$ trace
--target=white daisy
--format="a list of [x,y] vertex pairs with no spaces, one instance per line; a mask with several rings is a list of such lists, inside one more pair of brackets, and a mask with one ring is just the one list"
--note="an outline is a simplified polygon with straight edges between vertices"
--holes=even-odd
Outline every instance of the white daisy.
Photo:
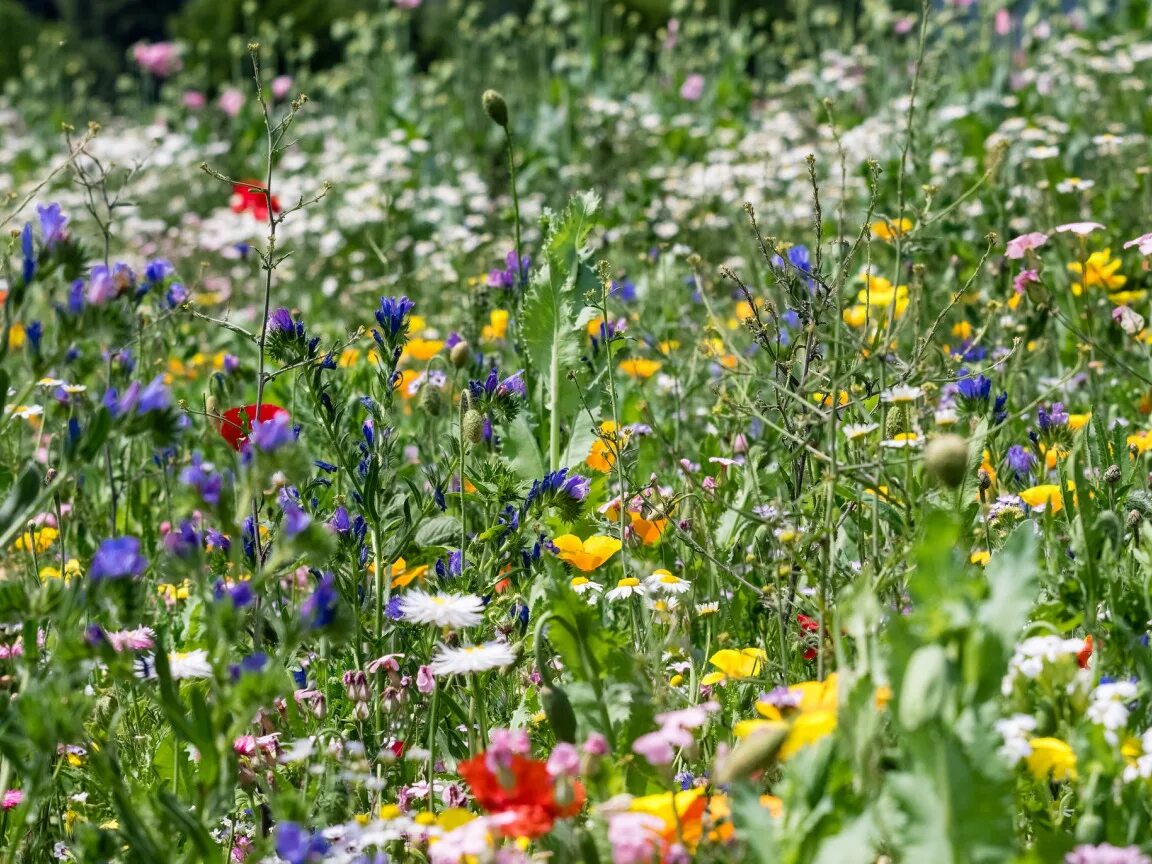
[[959,417],[955,409],[951,408],[941,408],[936,410],[934,417],[936,425],[941,426],[947,426],[955,424],[959,421]]
[[22,419],[29,420],[42,416],[44,413],[44,408],[39,405],[10,405],[5,407],[5,412],[16,416]]
[[640,580],[634,577],[628,577],[618,580],[616,587],[607,592],[606,597],[610,600],[626,599],[634,595],[643,596],[645,592],[645,588],[641,585]]
[[718,602],[713,601],[709,602],[696,604],[696,613],[701,616],[717,614],[719,610],[719,606]]
[[489,642],[484,644],[457,647],[439,646],[430,663],[431,672],[435,675],[447,675],[477,673],[510,666],[516,659],[516,651],[511,645],[501,642]]
[[880,446],[894,449],[909,448],[919,448],[922,444],[920,437],[915,433],[899,433],[894,438],[881,441]]
[[919,399],[923,394],[923,389],[917,386],[900,385],[891,388],[885,391],[881,395],[881,400],[886,403],[894,404],[911,403]]
[[208,652],[202,648],[187,652],[173,652],[168,655],[171,677],[176,680],[185,679],[204,679],[213,677],[213,670],[208,658]]
[[88,389],[86,385],[72,384],[64,384],[62,385],[64,392],[70,395],[75,395],[83,393]]
[[576,576],[571,579],[570,586],[578,595],[591,594],[597,594],[603,591],[603,587],[600,583],[595,582],[584,576]]
[[879,429],[879,424],[873,423],[868,423],[864,424],[847,424],[841,427],[841,431],[849,441],[854,441],[863,437]]
[[439,627],[460,629],[480,623],[484,606],[482,599],[474,595],[441,594],[432,595],[417,589],[404,594],[400,602],[400,609],[404,619],[413,623],[435,625]]
[[51,388],[64,386],[67,382],[63,380],[50,377],[45,377],[37,380],[37,385],[42,387]]
[[646,586],[650,589],[669,594],[680,594],[687,593],[691,588],[690,582],[664,569],[657,569],[646,581]]

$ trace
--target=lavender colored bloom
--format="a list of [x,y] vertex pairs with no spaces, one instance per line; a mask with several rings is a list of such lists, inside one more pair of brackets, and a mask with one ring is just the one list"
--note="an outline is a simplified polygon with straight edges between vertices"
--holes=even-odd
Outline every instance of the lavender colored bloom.
[[321,860],[328,849],[328,842],[319,834],[315,834],[292,822],[281,822],[276,829],[276,854],[290,864],[310,864]]
[[205,503],[215,506],[219,503],[223,480],[222,476],[214,472],[211,465],[203,462],[202,455],[198,452],[194,452],[189,465],[182,470],[179,476],[180,482],[190,486],[197,491]]
[[368,446],[373,447],[375,439],[374,423],[372,418],[366,418],[362,425],[362,434]]
[[783,686],[777,686],[770,691],[761,695],[759,701],[777,708],[794,708],[800,705],[801,701],[801,694]]
[[190,521],[184,520],[177,529],[171,531],[164,537],[163,544],[165,551],[172,555],[183,558],[190,556],[195,551],[200,548],[202,541],[200,536]]
[[300,612],[304,625],[311,629],[321,629],[327,626],[333,619],[335,615],[338,593],[335,587],[333,573],[325,572],[312,594],[301,606]]
[[291,334],[295,329],[295,323],[289,310],[285,307],[278,307],[269,316],[267,324],[268,333],[285,332]]
[[1064,857],[1065,864],[1152,864],[1152,859],[1142,853],[1138,846],[1118,847],[1105,843],[1095,846],[1084,844],[1077,846]]
[[292,501],[288,501],[283,504],[284,519],[283,526],[286,537],[292,537],[302,533],[311,523],[312,517]]
[[527,399],[527,392],[526,385],[523,379],[523,370],[520,370],[500,382],[496,389],[497,396],[514,395]]
[[385,608],[385,613],[388,618],[395,621],[403,618],[401,599],[400,595],[393,595],[389,600]]
[[340,506],[334,512],[328,523],[329,527],[334,531],[341,534],[348,532],[351,527],[351,519],[348,511],[344,506]]
[[[188,300],[189,293],[185,286],[181,283],[175,282],[169,286],[165,299],[170,308],[176,308]],[[226,355],[225,362],[225,371],[233,371],[228,369],[227,362],[227,358],[233,355]]]
[[636,288],[633,282],[626,278],[616,281],[612,281],[610,288],[610,295],[616,297],[625,302],[630,302],[635,300],[637,296]]
[[154,411],[167,409],[171,403],[170,394],[161,374],[157,375],[140,393],[137,409],[140,414],[144,414]]
[[1047,410],[1042,406],[1038,408],[1037,415],[1037,421],[1039,428],[1042,432],[1060,426],[1066,426],[1068,422],[1069,416],[1065,411],[1062,403],[1057,402],[1052,404],[1051,408]]
[[397,297],[380,297],[380,307],[375,313],[376,319],[381,328],[385,330],[394,341],[407,327],[406,319],[415,304],[405,296]]
[[462,550],[454,550],[449,556],[448,571],[451,576],[459,576],[467,565]]
[[73,315],[79,315],[84,310],[85,296],[85,284],[83,280],[77,279],[72,282],[68,292],[67,311]]
[[292,443],[296,440],[296,433],[291,423],[291,418],[286,413],[282,413],[267,421],[259,422],[254,425],[249,439],[254,447],[263,452],[272,452]]
[[93,558],[89,571],[90,578],[96,581],[134,577],[140,575],[148,566],[148,561],[140,552],[140,540],[132,535],[108,539],[102,542]]
[[218,530],[209,528],[205,533],[205,541],[207,545],[219,550],[227,551],[230,547],[230,539]]
[[249,581],[240,581],[230,586],[221,580],[214,585],[214,597],[218,600],[229,599],[234,608],[243,608],[251,604],[254,598],[254,593]]
[[1018,480],[1022,480],[1030,475],[1036,462],[1035,458],[1030,452],[1020,445],[1012,445],[1007,451],[1005,460],[1008,467]]
[[56,203],[51,203],[47,206],[41,205],[37,206],[42,241],[46,249],[52,250],[57,243],[65,237],[65,227],[69,220],[67,216],[63,214],[60,205]]
[[118,291],[111,272],[107,266],[100,264],[92,267],[89,276],[86,299],[89,304],[97,306],[103,305],[116,298]]

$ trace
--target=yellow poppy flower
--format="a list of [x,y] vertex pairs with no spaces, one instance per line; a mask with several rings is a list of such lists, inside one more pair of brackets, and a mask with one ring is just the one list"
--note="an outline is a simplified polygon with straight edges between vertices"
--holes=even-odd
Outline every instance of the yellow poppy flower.
[[13,322],[10,326],[8,336],[8,349],[14,350],[21,348],[25,343],[26,339],[25,328],[20,322]]
[[598,568],[619,551],[622,545],[619,539],[604,535],[594,535],[584,540],[572,534],[565,534],[553,539],[553,543],[560,551],[558,558],[585,572],[589,572]]
[[1122,264],[1120,260],[1112,260],[1110,248],[1094,252],[1082,263],[1078,261],[1067,264],[1067,270],[1081,277],[1081,281],[1072,283],[1071,287],[1073,294],[1079,296],[1085,286],[1090,287],[1101,286],[1110,292],[1118,290],[1126,284],[1127,277],[1116,272]]
[[510,318],[510,314],[508,310],[500,309],[496,309],[489,312],[489,323],[482,328],[481,339],[484,342],[492,342],[505,339]]
[[[802,713],[821,710],[830,710],[835,711],[838,707],[838,673],[830,673],[824,681],[814,681],[802,682],[788,688],[790,697],[799,699],[793,708],[789,709],[791,713]],[[769,720],[779,721],[785,718],[777,707],[759,700],[756,704],[757,713]]]
[[779,754],[781,760],[787,760],[801,749],[817,742],[832,733],[837,727],[837,712],[826,708],[813,711],[801,713],[793,719]]
[[190,583],[186,578],[179,586],[171,583],[162,583],[157,586],[157,593],[164,599],[167,604],[173,604],[179,600],[186,600],[190,595]]
[[1047,737],[1029,739],[1029,743],[1032,752],[1026,757],[1026,765],[1036,779],[1060,781],[1076,778],[1076,755],[1069,744],[1060,739]]
[[428,360],[440,352],[445,343],[441,340],[428,340],[417,338],[408,341],[403,350],[403,357],[423,361]]
[[986,566],[990,560],[990,552],[987,550],[977,550],[970,554],[970,563],[980,566]]
[[49,526],[38,526],[26,532],[16,539],[11,548],[15,551],[30,551],[34,549],[37,554],[47,551],[59,536],[59,532],[56,528]]
[[1142,432],[1134,433],[1127,436],[1126,442],[1130,448],[1135,447],[1138,454],[1142,454],[1150,448],[1152,448],[1152,431],[1144,431]]
[[1090,422],[1092,415],[1089,411],[1089,413],[1073,414],[1068,414],[1068,428],[1072,431],[1078,431]]
[[615,422],[609,420],[600,423],[600,435],[592,444],[585,462],[592,469],[606,473],[611,470],[615,462],[617,448],[627,441],[623,435],[618,445]]
[[701,680],[701,685],[708,686],[724,682],[729,679],[738,680],[752,678],[759,674],[763,663],[766,659],[766,652],[762,649],[749,647],[740,650],[730,649],[722,649],[711,656],[708,661],[720,671],[706,674]]
[[844,323],[850,327],[857,328],[864,327],[868,319],[868,307],[862,304],[858,304],[847,307],[843,311],[842,316]]
[[[1028,505],[1034,508],[1050,508],[1051,512],[1055,514],[1061,511],[1063,507],[1063,497],[1060,487],[1056,484],[1041,484],[1021,491],[1019,495]],[[1071,483],[1068,488],[1073,488]]]
[[661,368],[662,364],[658,361],[641,358],[630,358],[620,362],[618,369],[624,374],[630,377],[640,379],[645,379],[649,378]]
[[913,227],[912,221],[906,217],[898,220],[884,219],[871,223],[869,227],[873,236],[886,242],[890,242],[908,233]]
[[953,337],[962,340],[967,340],[971,338],[973,332],[973,328],[970,322],[966,321],[961,321],[951,327],[951,333]]
[[337,360],[337,364],[339,368],[349,368],[355,365],[358,361],[361,355],[361,350],[350,347],[344,349],[340,354]]
[[[832,394],[819,391],[812,393],[812,400],[817,403],[822,407],[831,407],[832,401]],[[849,405],[850,397],[848,391],[844,390],[840,390],[836,399],[839,407],[843,407]]]
[[660,519],[650,520],[643,518],[638,512],[630,511],[631,526],[633,531],[645,545],[653,545],[659,541],[668,523],[668,519]]

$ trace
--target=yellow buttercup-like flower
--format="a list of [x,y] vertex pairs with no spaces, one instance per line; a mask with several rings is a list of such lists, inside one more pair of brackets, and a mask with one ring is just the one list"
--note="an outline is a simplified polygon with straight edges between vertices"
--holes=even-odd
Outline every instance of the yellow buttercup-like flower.
[[[1048,509],[1054,514],[1060,512],[1063,508],[1063,495],[1058,484],[1042,484],[1020,491],[1019,496],[1031,507]],[[1069,489],[1074,489],[1073,484],[1069,483]]]
[[594,535],[584,540],[573,534],[566,534],[553,538],[553,544],[560,550],[558,558],[585,572],[590,572],[601,566],[621,549],[622,545],[619,539],[604,535]]
[[59,532],[56,528],[49,526],[40,526],[25,532],[16,539],[11,548],[16,551],[34,551],[39,554],[46,551],[59,536]]
[[600,434],[592,444],[585,462],[592,469],[606,473],[611,470],[615,462],[618,449],[627,444],[627,435],[617,436],[617,428],[614,421],[603,421],[600,425]]
[[489,323],[483,326],[481,337],[482,342],[492,342],[505,339],[510,318],[510,314],[508,310],[500,309],[494,309],[489,314]]
[[738,680],[752,678],[759,674],[767,653],[762,649],[750,647],[739,650],[731,649],[722,649],[711,656],[708,662],[720,671],[706,674],[699,683],[704,686],[710,686],[731,679]]
[[886,242],[892,242],[898,237],[905,235],[913,228],[913,222],[906,217],[898,220],[886,219],[871,223],[869,227],[873,236]]
[[645,379],[649,378],[661,368],[662,364],[658,361],[641,358],[630,358],[621,362],[618,367],[621,372],[630,377],[640,379]]
[[425,361],[430,359],[441,351],[445,343],[441,340],[429,340],[417,338],[408,341],[403,350],[403,357],[413,359],[419,361]]
[[1028,740],[1032,751],[1026,758],[1026,765],[1036,779],[1060,781],[1077,778],[1076,765],[1077,761],[1075,753],[1069,744],[1059,738],[1043,737]]
[[1085,287],[1102,287],[1109,292],[1117,291],[1127,283],[1127,277],[1117,272],[1122,262],[1111,258],[1110,248],[1092,253],[1084,262],[1072,262],[1067,265],[1068,270],[1080,277],[1080,281],[1075,282],[1070,286],[1073,294],[1079,296]]

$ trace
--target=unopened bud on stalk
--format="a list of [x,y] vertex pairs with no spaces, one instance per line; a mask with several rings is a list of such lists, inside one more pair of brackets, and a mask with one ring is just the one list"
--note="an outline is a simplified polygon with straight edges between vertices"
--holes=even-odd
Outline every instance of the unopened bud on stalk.
[[465,414],[463,420],[463,426],[464,438],[474,444],[478,444],[482,440],[483,434],[484,419],[480,412],[470,408]]
[[497,90],[489,89],[482,94],[482,105],[485,112],[494,123],[503,128],[507,129],[509,119],[507,103],[502,95]]
[[929,442],[924,453],[924,462],[926,473],[945,485],[954,488],[960,486],[964,481],[968,468],[968,444],[962,437],[952,434],[945,434]]
[[1119,483],[1122,478],[1122,472],[1119,466],[1115,464],[1111,464],[1105,471],[1103,476],[1105,481],[1109,484],[1112,485]]
[[461,340],[452,347],[450,353],[450,360],[453,366],[458,369],[464,368],[467,364],[470,358],[470,348],[469,343],[465,340]]
[[728,783],[748,778],[760,771],[773,765],[788,734],[788,729],[785,723],[752,733],[730,752],[719,766],[716,775],[716,783]]
[[420,393],[420,403],[422,410],[430,416],[439,416],[442,408],[441,392],[439,388],[429,383],[426,383],[421,386]]
[[978,470],[977,475],[978,486],[981,491],[986,491],[991,487],[992,483],[991,477],[985,469],[982,468]]

